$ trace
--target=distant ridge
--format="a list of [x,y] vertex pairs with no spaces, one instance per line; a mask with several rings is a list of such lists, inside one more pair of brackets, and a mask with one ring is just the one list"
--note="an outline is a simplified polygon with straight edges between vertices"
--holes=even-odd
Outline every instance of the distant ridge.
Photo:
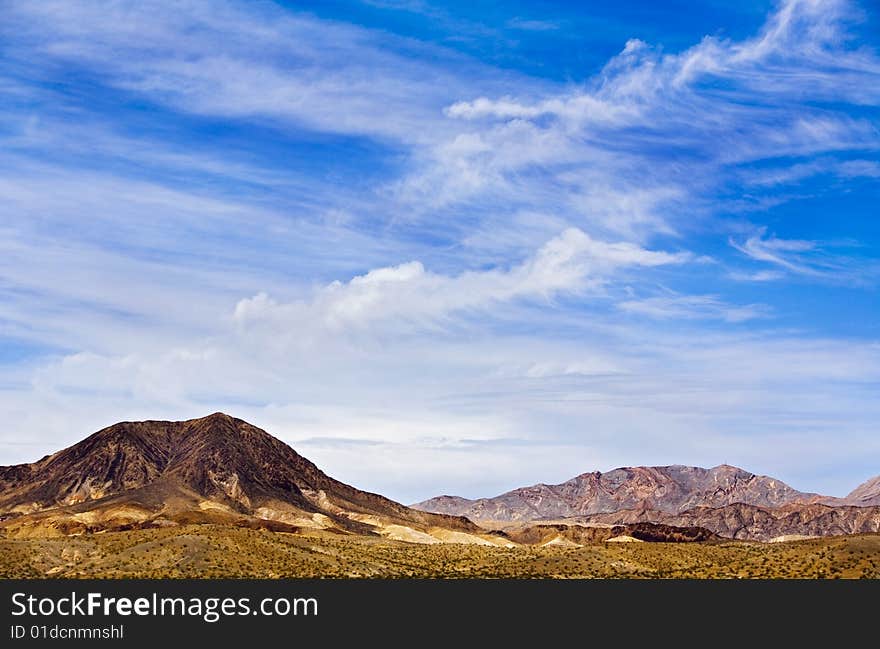
[[880,475],[879,475],[864,482],[855,489],[843,500],[845,504],[857,506],[880,506]]
[[685,528],[696,527],[705,528],[723,537],[766,541],[785,536],[821,536],[880,532],[880,476],[867,481],[845,498],[834,498],[797,491],[778,479],[753,474],[737,467],[722,465],[710,469],[674,465],[654,467],[626,467],[607,472],[584,473],[558,485],[538,484],[513,490],[492,498],[470,499],[445,495],[414,504],[414,509],[463,516],[487,526],[556,522],[571,525],[629,525],[648,522]]
[[676,514],[697,507],[719,507],[736,503],[744,503],[764,507],[776,507],[794,502],[807,502],[820,496],[797,491],[781,481],[767,476],[759,476],[733,466],[721,465],[710,469],[677,465],[667,466],[619,468],[605,473],[598,472],[584,473],[558,485],[538,484],[513,490],[492,498],[472,500],[450,496],[441,496],[412,505],[418,509],[466,516],[475,520],[520,521],[578,516],[627,510],[654,510]]

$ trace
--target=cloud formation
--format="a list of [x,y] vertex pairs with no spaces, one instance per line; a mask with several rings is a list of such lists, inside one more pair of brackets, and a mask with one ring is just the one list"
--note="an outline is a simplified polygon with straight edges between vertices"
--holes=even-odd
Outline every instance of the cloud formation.
[[676,295],[645,298],[638,300],[627,300],[619,303],[618,307],[626,312],[662,319],[712,319],[716,318],[733,323],[744,322],[765,316],[767,311],[766,307],[754,304],[742,306],[733,306],[726,304],[716,296],[708,295],[702,295],[680,296]]
[[[741,165],[762,161],[846,152],[877,152],[880,132],[871,117],[860,117],[838,105],[875,106],[880,102],[880,59],[870,49],[851,46],[846,29],[857,13],[849,2],[788,0],[770,17],[757,36],[740,41],[707,36],[684,52],[672,53],[634,38],[593,79],[547,96],[485,95],[449,104],[445,114],[462,123],[460,131],[420,155],[420,168],[399,186],[404,199],[436,208],[446,205],[471,204],[482,195],[534,209],[548,200],[576,226],[639,237],[691,228],[706,195],[736,181]],[[841,173],[872,175],[872,161],[840,161]]]
[[568,229],[537,250],[531,258],[507,270],[469,271],[453,277],[432,273],[417,261],[372,270],[345,283],[336,281],[318,291],[310,303],[279,304],[264,293],[239,302],[235,308],[234,319],[243,326],[269,320],[297,329],[318,327],[327,330],[367,327],[377,321],[394,321],[415,324],[436,322],[460,312],[482,311],[503,303],[521,299],[549,300],[559,293],[580,293],[599,290],[619,268],[650,267],[682,263],[691,258],[689,254],[647,250],[627,242],[609,243],[595,240],[578,229]]
[[[730,243],[734,248],[753,260],[775,266],[785,272],[792,274],[833,281],[840,281],[862,283],[875,283],[878,277],[878,264],[851,256],[829,252],[826,248],[841,248],[852,247],[852,242],[822,244],[816,241],[792,239],[782,239],[767,234],[766,228],[760,228],[756,233],[741,242],[731,239]],[[759,280],[780,279],[784,275],[778,272],[764,270],[751,275],[739,276],[746,279]]]

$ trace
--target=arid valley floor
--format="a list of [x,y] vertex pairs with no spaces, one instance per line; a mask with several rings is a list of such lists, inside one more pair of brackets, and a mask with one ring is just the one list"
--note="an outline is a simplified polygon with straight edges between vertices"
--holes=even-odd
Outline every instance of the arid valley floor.
[[497,547],[455,544],[422,545],[357,536],[345,537],[323,533],[304,535],[212,525],[198,525],[181,528],[122,531],[44,539],[0,539],[0,578],[84,577],[127,578],[553,578],[880,578],[880,535],[856,535],[778,543],[719,541],[700,543],[599,543],[581,547],[541,546]]

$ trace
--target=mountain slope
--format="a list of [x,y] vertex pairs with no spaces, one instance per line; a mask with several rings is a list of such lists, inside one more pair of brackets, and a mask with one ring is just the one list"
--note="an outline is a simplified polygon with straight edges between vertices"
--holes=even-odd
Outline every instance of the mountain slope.
[[699,506],[715,508],[741,502],[763,507],[776,507],[790,503],[807,501],[816,495],[798,492],[781,481],[765,476],[759,476],[735,467],[723,465],[710,469],[675,465],[659,467],[626,467],[607,472],[584,473],[558,485],[540,484],[513,490],[493,498],[470,500],[449,496],[443,496],[412,505],[419,510],[465,516],[473,520],[516,521],[563,518],[626,510],[653,510],[669,513],[679,513]]
[[330,477],[283,442],[247,422],[219,413],[202,418],[180,422],[154,421],[119,423],[97,432],[76,445],[30,464],[0,468],[0,512],[6,520],[4,526],[52,526],[63,531],[213,521],[252,525],[273,523],[279,528],[313,527],[358,532],[382,531],[389,526],[426,531],[432,526],[472,533],[479,529],[466,519],[416,511],[381,496],[359,490]]
[[568,523],[586,525],[628,525],[644,522],[660,523],[678,528],[694,527],[705,528],[723,537],[743,540],[766,541],[788,536],[828,536],[880,532],[880,507],[833,506],[817,503],[792,503],[776,508],[761,507],[742,503],[736,503],[720,507],[699,507],[679,513],[645,510],[625,510],[569,519]]
[[843,499],[846,504],[857,506],[880,506],[880,476],[876,476],[861,484]]

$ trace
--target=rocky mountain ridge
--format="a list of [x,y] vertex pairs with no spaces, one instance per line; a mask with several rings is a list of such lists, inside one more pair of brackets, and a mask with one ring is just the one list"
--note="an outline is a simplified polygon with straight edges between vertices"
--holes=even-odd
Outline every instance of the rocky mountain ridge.
[[585,473],[557,485],[540,484],[515,489],[492,498],[470,499],[453,496],[439,496],[412,506],[420,510],[463,516],[486,526],[515,525],[552,521],[581,525],[623,525],[647,522],[680,527],[700,527],[726,538],[766,541],[785,536],[818,536],[880,532],[880,477],[865,482],[845,498],[835,498],[797,491],[778,479],[753,474],[737,467],[722,465],[710,469],[673,465],[657,467],[626,467],[607,472]]

